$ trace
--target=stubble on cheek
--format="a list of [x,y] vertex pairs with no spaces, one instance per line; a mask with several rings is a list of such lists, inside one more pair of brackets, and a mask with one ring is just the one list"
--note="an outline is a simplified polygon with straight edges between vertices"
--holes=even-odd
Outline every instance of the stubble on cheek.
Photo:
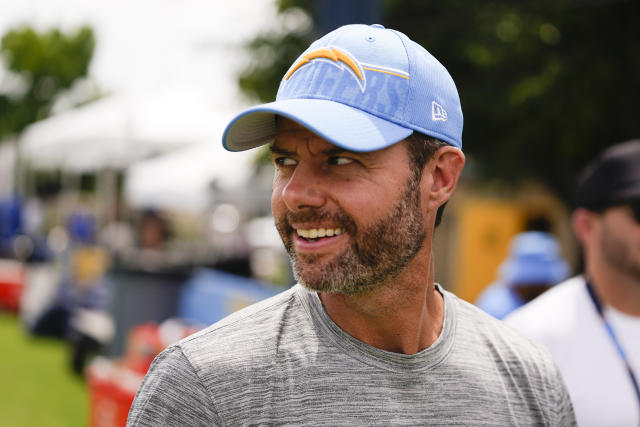
[[[424,219],[420,210],[420,200],[416,181],[409,180],[390,214],[359,231],[352,218],[343,212],[330,214],[309,210],[303,214],[287,215],[277,220],[276,225],[291,259],[295,277],[303,285],[313,291],[352,294],[359,294],[367,292],[389,281],[402,271],[420,249],[425,238]],[[340,224],[348,233],[349,243],[340,253],[319,255],[299,254],[295,252],[294,231],[289,224],[296,221],[319,220],[324,215],[330,215],[322,219],[331,218],[334,224]]]

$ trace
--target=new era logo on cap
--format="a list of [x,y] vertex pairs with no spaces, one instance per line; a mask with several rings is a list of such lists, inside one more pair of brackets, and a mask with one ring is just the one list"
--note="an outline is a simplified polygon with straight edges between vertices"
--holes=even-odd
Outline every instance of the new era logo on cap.
[[441,105],[434,101],[432,101],[432,120],[435,121],[446,121],[447,119],[447,113],[446,111]]

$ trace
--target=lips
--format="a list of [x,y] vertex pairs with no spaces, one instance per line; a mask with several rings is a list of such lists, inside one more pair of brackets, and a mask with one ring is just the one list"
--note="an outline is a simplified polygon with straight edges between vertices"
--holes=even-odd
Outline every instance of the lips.
[[338,227],[339,228],[309,228],[305,229],[301,228],[297,228],[296,231],[297,235],[305,239],[315,239],[320,238],[337,236],[343,233],[343,229]]
[[342,245],[347,234],[343,228],[337,227],[317,227],[303,226],[301,227],[292,227],[294,239],[291,243],[293,243],[291,249],[295,248],[295,252],[299,255],[319,254],[327,252],[334,253],[339,247],[335,245]]
[[337,245],[343,245],[347,240],[348,235],[355,235],[356,231],[355,225],[350,217],[340,210],[329,212],[325,210],[311,209],[305,209],[297,212],[290,211],[275,221],[276,226],[289,253],[293,255],[297,252],[314,253],[329,251],[333,252],[339,249]]

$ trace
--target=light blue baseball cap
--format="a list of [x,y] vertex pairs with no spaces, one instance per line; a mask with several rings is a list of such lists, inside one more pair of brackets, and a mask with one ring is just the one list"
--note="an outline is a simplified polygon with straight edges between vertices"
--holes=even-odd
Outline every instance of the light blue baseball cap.
[[517,287],[530,284],[545,284],[554,285],[566,279],[570,273],[570,267],[561,254],[559,244],[554,236],[550,233],[534,231],[527,231],[517,235],[511,240],[509,257],[500,265],[499,270],[500,279],[510,287]]
[[455,83],[445,67],[426,50],[402,33],[379,25],[365,25],[356,24],[340,27],[314,42],[292,65],[281,81],[275,101],[249,108],[234,118],[224,130],[223,145],[228,151],[242,151],[271,142],[276,134],[276,115],[286,117],[300,124],[333,144],[349,150],[362,152],[378,150],[396,143],[416,131],[441,140],[457,148],[462,148],[463,115]]

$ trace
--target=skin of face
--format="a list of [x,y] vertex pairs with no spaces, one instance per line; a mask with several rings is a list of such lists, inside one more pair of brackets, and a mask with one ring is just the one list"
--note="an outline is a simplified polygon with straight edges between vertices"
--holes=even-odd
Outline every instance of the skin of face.
[[405,267],[422,247],[426,236],[418,180],[410,167],[407,150],[402,142],[378,151],[362,153],[343,150],[292,121],[280,120],[276,138],[271,150],[275,169],[272,197],[272,208],[277,228],[290,255],[297,281],[313,291],[348,294],[363,294],[387,283]]
[[640,285],[640,225],[635,221],[630,206],[616,206],[608,209],[601,215],[596,227],[596,235],[594,239],[594,248],[599,251],[599,255],[601,259],[618,272],[631,278]]
[[586,274],[602,302],[630,315],[640,316],[640,225],[635,221],[630,205],[621,205],[608,208],[602,212],[595,212],[582,208],[576,209],[572,216],[572,224],[575,232],[584,249]]

